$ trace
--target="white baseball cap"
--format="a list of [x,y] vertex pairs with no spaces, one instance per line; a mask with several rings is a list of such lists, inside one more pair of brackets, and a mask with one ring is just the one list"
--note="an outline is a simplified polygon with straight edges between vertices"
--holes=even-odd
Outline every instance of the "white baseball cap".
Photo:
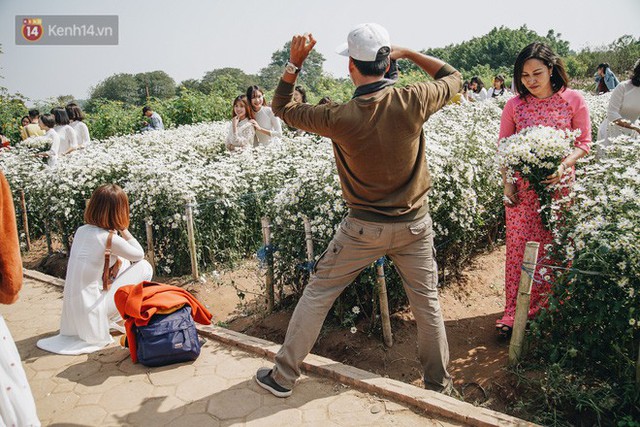
[[[382,59],[390,53],[391,45],[388,31],[380,25],[375,23],[365,23],[357,26],[348,34],[348,41],[339,46],[336,50],[338,54],[351,57],[357,60],[371,62]],[[380,50],[385,47],[388,49]]]

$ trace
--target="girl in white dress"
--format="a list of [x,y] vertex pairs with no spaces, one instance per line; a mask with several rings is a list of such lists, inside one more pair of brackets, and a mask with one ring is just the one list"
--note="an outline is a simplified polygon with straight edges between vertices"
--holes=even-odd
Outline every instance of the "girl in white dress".
[[468,94],[469,100],[476,102],[480,101],[484,101],[488,99],[488,93],[484,86],[484,84],[478,75],[471,78],[469,85],[469,89]]
[[54,129],[60,137],[60,155],[63,156],[70,153],[78,148],[78,139],[76,131],[71,127],[69,118],[65,109],[61,108],[55,108],[50,112],[54,115],[55,121],[55,125]]
[[48,157],[48,166],[53,168],[57,165],[60,154],[60,138],[58,133],[53,129],[55,125],[55,120],[53,114],[46,114],[39,117],[39,125],[42,130],[45,131],[45,137],[50,138],[52,142],[50,148],[47,152],[39,154],[40,157]]
[[282,127],[279,119],[274,114],[270,107],[266,106],[263,92],[259,87],[254,85],[249,87],[246,94],[248,102],[250,103],[254,116],[253,124],[256,132],[257,145],[267,145],[277,138],[282,138]]
[[[619,84],[612,91],[607,111],[607,116],[600,125],[598,133],[598,139],[601,146],[607,146],[611,143],[610,139],[614,138],[623,134],[638,138],[640,137],[640,128],[636,123],[640,118],[640,59],[635,64],[635,65],[630,79]],[[603,154],[599,147],[599,156]]]
[[76,132],[78,140],[78,148],[83,148],[87,147],[90,143],[90,138],[89,131],[87,125],[83,122],[84,118],[84,113],[78,105],[74,103],[68,103],[65,109],[70,121],[70,125]]
[[253,113],[248,103],[245,95],[240,95],[234,99],[233,104],[232,119],[225,142],[226,147],[230,151],[234,151],[249,146],[253,146],[255,141],[255,130],[254,125],[251,121],[253,118]]
[[[129,222],[129,204],[127,196],[118,185],[108,184],[99,187],[95,190],[85,211],[84,218],[86,223],[76,231],[70,253],[64,289],[60,333],[55,336],[39,340],[36,345],[41,349],[60,354],[74,354],[89,353],[99,350],[112,342],[109,329],[119,329],[115,323],[121,319],[114,302],[114,294],[121,286],[150,280],[153,274],[152,267],[144,258],[144,250],[128,230]],[[122,261],[120,272],[108,291],[103,291],[102,279],[106,244],[110,230],[117,230],[118,234],[113,235],[111,254],[111,267],[119,256]]]
[[510,93],[505,86],[505,79],[503,75],[499,74],[494,77],[493,85],[488,91],[488,98],[494,98],[502,96]]

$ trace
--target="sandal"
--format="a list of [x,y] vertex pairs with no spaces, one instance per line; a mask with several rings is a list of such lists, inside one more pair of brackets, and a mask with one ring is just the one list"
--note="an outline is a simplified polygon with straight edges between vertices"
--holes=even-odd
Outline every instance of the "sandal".
[[496,325],[496,329],[499,337],[502,338],[506,339],[510,338],[512,331],[512,327],[509,326],[504,324],[498,323]]

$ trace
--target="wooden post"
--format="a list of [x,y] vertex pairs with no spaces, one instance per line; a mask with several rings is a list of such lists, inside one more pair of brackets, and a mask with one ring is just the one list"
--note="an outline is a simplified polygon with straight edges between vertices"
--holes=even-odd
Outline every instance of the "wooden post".
[[513,365],[517,364],[523,354],[523,346],[525,331],[530,303],[531,290],[539,248],[539,242],[534,242],[530,241],[526,243],[518,291],[514,324],[509,349],[509,364]]
[[147,256],[150,263],[155,273],[156,267],[155,252],[154,248],[153,235],[153,227],[151,219],[146,219],[145,222],[146,229],[147,251]]
[[63,241],[63,244],[66,250],[67,257],[69,257],[71,247],[69,235],[66,233],[62,220],[58,219],[57,221],[59,229],[60,229],[61,237]]
[[187,203],[186,208],[186,217],[189,246],[192,270],[192,274],[194,281],[199,279],[197,256],[193,220],[193,206],[191,203]]
[[640,388],[640,349],[639,347],[638,361],[637,359],[636,368],[636,385],[639,390]]
[[25,235],[26,251],[29,251],[31,246],[29,231],[28,218],[26,206],[25,194],[23,188],[20,191],[20,200],[21,204],[22,216],[23,227]]
[[272,311],[274,307],[274,302],[275,298],[274,295],[273,272],[273,260],[271,248],[271,239],[270,222],[268,217],[261,217],[263,238],[266,254],[267,267],[266,278],[267,306],[268,311]]
[[384,257],[376,261],[377,282],[379,290],[379,301],[382,326],[384,342],[387,347],[391,347],[393,345],[393,341],[390,320],[386,282],[384,270]]
[[46,237],[47,249],[49,255],[52,255],[53,253],[52,245],[51,232],[48,219],[44,219],[45,237]]
[[303,216],[303,220],[305,232],[306,249],[307,257],[307,261],[310,263],[314,262],[314,250],[312,236],[311,225],[309,219],[305,216]]

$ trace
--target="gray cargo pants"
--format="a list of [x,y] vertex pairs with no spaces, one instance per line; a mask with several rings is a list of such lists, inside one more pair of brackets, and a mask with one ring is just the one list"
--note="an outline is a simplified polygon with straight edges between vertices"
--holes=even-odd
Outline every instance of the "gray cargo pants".
[[363,269],[382,256],[387,255],[394,263],[402,279],[417,326],[417,341],[420,361],[423,367],[425,387],[437,391],[444,391],[451,386],[451,378],[446,368],[449,361],[449,352],[444,323],[439,303],[437,287],[437,274],[431,217],[427,213],[425,217],[409,222],[370,222],[348,216],[343,220],[328,247],[318,261],[313,275],[295,309],[289,324],[284,343],[274,359],[276,363],[272,373],[273,379],[283,387],[292,388],[300,374],[300,365],[315,343],[327,314],[335,300]]

